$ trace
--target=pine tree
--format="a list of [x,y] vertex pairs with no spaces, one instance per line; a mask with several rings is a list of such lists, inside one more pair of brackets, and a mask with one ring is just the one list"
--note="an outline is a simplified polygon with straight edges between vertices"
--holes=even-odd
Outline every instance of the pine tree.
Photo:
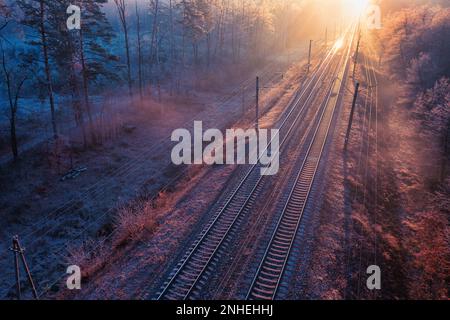
[[198,45],[199,41],[209,33],[212,28],[212,12],[211,5],[210,1],[204,0],[182,0],[180,4],[182,8],[183,12],[182,18],[180,22],[183,27],[185,35],[191,39],[193,48],[194,57],[194,61],[198,63]]
[[126,0],[114,0],[119,16],[121,24],[124,34],[125,49],[126,53],[127,71],[127,78],[129,90],[129,94],[131,98],[132,95],[132,89],[131,68],[130,55],[129,36],[129,32],[127,18],[127,7],[125,1]]
[[103,4],[107,3],[107,0],[79,0],[74,3],[81,7],[82,13],[82,26],[78,33],[78,53],[81,66],[82,84],[85,109],[87,113],[89,122],[91,129],[91,133],[93,130],[92,126],[93,118],[89,96],[90,84],[103,81],[110,82],[110,80],[117,80],[115,74],[111,71],[110,64],[118,59],[116,56],[110,54],[108,48],[111,44],[111,41],[114,36],[112,29],[102,9]]
[[17,0],[17,3],[23,12],[23,18],[20,22],[25,26],[29,27],[39,36],[39,40],[30,41],[30,44],[39,46],[42,51],[44,67],[45,79],[47,89],[47,93],[49,100],[51,116],[51,120],[54,139],[56,139],[58,133],[56,123],[55,107],[53,87],[53,82],[52,71],[50,67],[49,48],[49,28],[48,23],[53,20],[48,11],[50,7],[55,2],[48,0]]
[[82,102],[82,96],[80,86],[81,78],[81,60],[79,52],[79,33],[75,30],[68,30],[66,24],[67,15],[66,10],[69,4],[68,0],[48,2],[48,14],[52,17],[48,22],[49,29],[48,34],[48,52],[55,66],[55,79],[54,83],[57,90],[64,95],[70,95],[76,124],[81,128],[82,132],[84,145],[87,146],[87,137],[84,119],[85,113]]
[[[116,57],[110,54],[107,49],[111,42],[113,35],[110,25],[101,9],[106,0],[81,0],[77,1],[61,0],[49,5],[49,11],[54,19],[48,23],[51,28],[49,40],[50,55],[57,66],[58,86],[62,93],[70,94],[72,98],[72,105],[76,122],[82,128],[85,146],[87,142],[84,120],[86,114],[88,119],[92,142],[96,141],[93,125],[93,115],[89,95],[93,83],[110,83],[117,78],[111,70],[110,62],[117,61]],[[81,7],[81,30],[68,30],[65,25],[66,17],[65,8],[74,3]]]

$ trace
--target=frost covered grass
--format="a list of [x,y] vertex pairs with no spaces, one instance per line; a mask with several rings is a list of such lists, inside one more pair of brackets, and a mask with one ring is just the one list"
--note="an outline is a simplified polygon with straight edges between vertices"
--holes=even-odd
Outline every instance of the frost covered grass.
[[196,166],[189,169],[186,174],[172,185],[168,186],[164,191],[159,192],[157,196],[151,199],[143,197],[132,201],[132,202],[117,209],[114,218],[111,236],[107,236],[96,240],[90,240],[77,247],[71,248],[66,261],[70,264],[76,264],[81,267],[83,277],[88,279],[120,257],[122,252],[143,238],[149,239],[158,231],[162,224],[170,223],[167,219],[177,203],[182,198],[188,193],[194,183],[200,179],[205,173],[202,166]]

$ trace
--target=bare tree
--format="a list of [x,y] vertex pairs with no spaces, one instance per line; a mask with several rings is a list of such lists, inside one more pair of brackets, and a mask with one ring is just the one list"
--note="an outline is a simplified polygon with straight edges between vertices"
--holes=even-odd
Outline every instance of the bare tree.
[[143,92],[142,71],[142,54],[141,35],[140,16],[138,10],[138,5],[136,0],[135,5],[137,22],[136,20],[137,45],[138,61],[138,76],[139,88],[140,98],[142,101],[143,97]]
[[55,140],[57,137],[56,118],[55,111],[55,107],[53,91],[53,85],[48,54],[47,33],[45,26],[45,18],[46,20],[45,11],[45,7],[44,0],[40,0],[39,3],[40,7],[39,12],[39,28],[41,36],[41,41],[44,58],[45,71],[47,83],[49,101],[50,103],[51,115],[51,119],[54,138]]
[[125,0],[114,0],[119,16],[125,39],[126,58],[127,64],[127,76],[129,91],[129,95],[132,96],[132,87],[131,70],[130,55],[129,40],[128,31],[127,16],[126,5]]
[[10,143],[14,161],[17,161],[18,157],[18,147],[16,131],[16,121],[20,95],[22,91],[24,83],[27,79],[27,74],[22,66],[17,66],[15,69],[13,66],[9,66],[5,54],[5,50],[2,43],[0,41],[0,48],[2,59],[2,71],[7,93],[9,105],[10,134]]
[[153,65],[156,59],[158,61],[157,57],[158,47],[157,49],[158,43],[157,39],[158,35],[159,13],[160,10],[159,5],[159,0],[151,0],[150,3],[153,19],[153,23],[151,36],[150,53],[150,73],[151,75]]

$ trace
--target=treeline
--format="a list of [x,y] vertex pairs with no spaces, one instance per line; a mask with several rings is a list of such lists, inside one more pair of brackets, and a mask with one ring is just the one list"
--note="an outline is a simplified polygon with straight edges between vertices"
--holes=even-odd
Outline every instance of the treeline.
[[[11,144],[14,159],[18,158],[16,131],[16,118],[21,96],[38,96],[48,102],[52,132],[55,139],[59,136],[56,96],[70,97],[70,105],[76,124],[82,129],[84,144],[96,142],[93,120],[95,116],[91,97],[108,89],[123,87],[131,98],[141,98],[151,94],[152,87],[166,84],[170,91],[192,88],[195,77],[199,72],[210,72],[257,62],[276,52],[280,52],[287,47],[302,1],[277,0],[113,0],[0,0],[0,53],[2,66],[0,74],[2,95],[6,97],[9,113]],[[68,30],[66,23],[69,16],[66,11],[71,4],[81,7],[81,30]]]
[[[395,11],[384,19],[379,45],[384,53],[382,57],[384,70],[392,76],[392,87],[398,96],[393,106],[385,106],[390,109],[401,108],[399,113],[393,111],[392,115],[411,115],[402,119],[407,121],[398,121],[399,125],[407,127],[403,132],[408,132],[412,129],[417,137],[392,137],[403,144],[399,148],[410,148],[412,159],[401,159],[403,152],[398,153],[399,166],[401,174],[411,180],[411,187],[403,186],[399,175],[399,209],[394,217],[387,220],[383,230],[395,230],[395,225],[401,225],[397,238],[401,248],[410,248],[402,253],[400,268],[405,276],[403,294],[411,299],[448,299],[448,271],[450,264],[448,221],[450,205],[449,145],[450,115],[450,11],[448,1],[439,6],[416,6]],[[391,250],[386,245],[386,251]],[[416,182],[411,177],[417,178]]]
[[394,12],[383,21],[384,26],[380,38],[380,45],[384,61],[393,73],[393,77],[398,81],[400,88],[400,102],[404,105],[409,107],[420,125],[421,131],[427,141],[427,147],[434,149],[432,154],[438,154],[438,160],[440,181],[444,181],[448,175],[448,164],[450,157],[450,44],[450,8],[430,5],[407,8]]

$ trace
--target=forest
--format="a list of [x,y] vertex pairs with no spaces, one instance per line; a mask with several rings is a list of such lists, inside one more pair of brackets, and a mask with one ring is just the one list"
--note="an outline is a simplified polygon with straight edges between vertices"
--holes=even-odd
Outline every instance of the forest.
[[[106,93],[122,91],[132,99],[143,99],[154,95],[161,100],[161,90],[170,94],[188,93],[200,85],[202,78],[220,83],[220,79],[213,79],[212,75],[218,71],[222,73],[229,69],[251,68],[264,60],[274,49],[278,52],[284,52],[298,33],[292,26],[298,18],[302,5],[302,1],[262,1],[241,0],[231,1],[216,0],[124,1],[91,0],[75,1],[6,1],[0,3],[2,75],[2,104],[8,105],[5,111],[9,122],[10,139],[2,135],[2,149],[8,143],[14,159],[18,159],[22,141],[28,141],[29,122],[41,121],[36,126],[45,127],[45,131],[39,130],[34,134],[63,139],[66,127],[73,124],[80,129],[80,140],[84,147],[101,142],[103,133],[98,128],[99,100]],[[83,7],[81,18],[82,29],[69,31],[65,25],[69,16],[66,11],[70,4]]]
[[414,248],[409,255],[399,259],[407,266],[400,267],[407,276],[408,280],[406,296],[431,299],[445,297],[448,293],[448,282],[449,250],[445,249],[449,243],[448,219],[450,212],[450,177],[449,172],[450,152],[450,44],[448,40],[450,36],[450,9],[447,2],[426,2],[406,3],[401,1],[381,3],[384,13],[383,28],[370,36],[369,51],[384,75],[381,99],[385,105],[383,121],[387,125],[382,128],[388,135],[382,143],[383,157],[388,166],[392,167],[398,190],[398,200],[386,200],[395,196],[386,191],[385,206],[389,207],[393,202],[398,201],[405,212],[397,238],[401,246]]
[[429,147],[438,151],[437,159],[440,164],[439,175],[441,181],[448,176],[447,167],[449,154],[450,124],[449,102],[450,98],[449,76],[450,72],[450,44],[448,40],[450,33],[450,9],[437,6],[424,6],[404,9],[397,12],[389,17],[386,22],[386,27],[381,34],[379,41],[381,48],[380,59],[384,59],[389,65],[394,77],[399,84],[399,103],[408,108],[413,114],[416,120],[420,123],[421,133],[428,137]]

